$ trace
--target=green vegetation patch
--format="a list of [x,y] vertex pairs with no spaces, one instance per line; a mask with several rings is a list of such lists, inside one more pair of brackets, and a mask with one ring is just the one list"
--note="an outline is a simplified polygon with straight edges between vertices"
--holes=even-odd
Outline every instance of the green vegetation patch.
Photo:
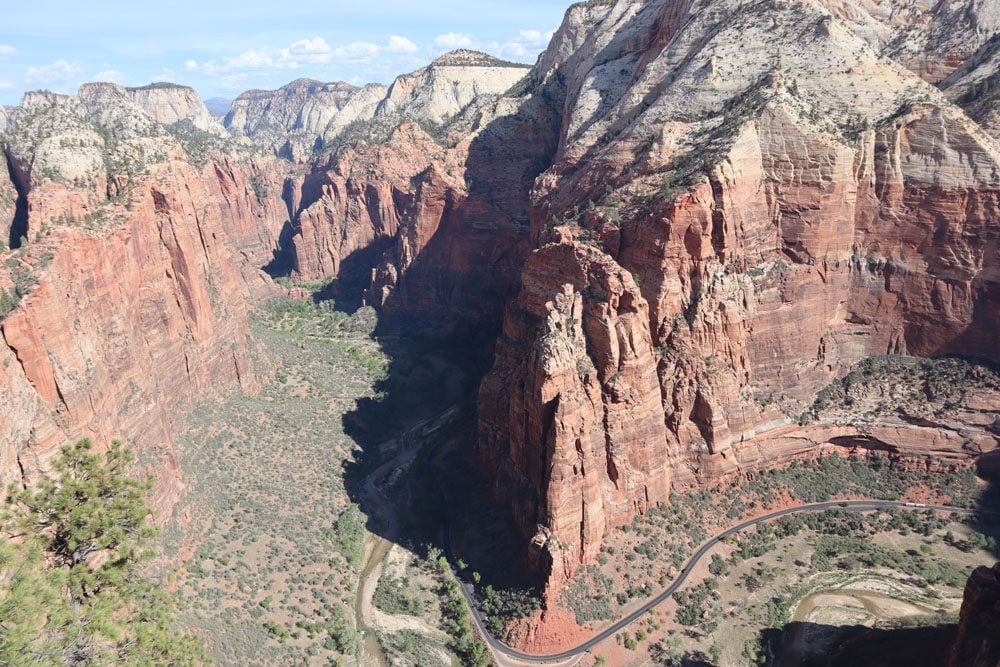
[[5,665],[122,664],[195,665],[204,658],[196,639],[174,627],[174,600],[159,584],[144,577],[140,565],[152,555],[147,545],[156,532],[148,521],[151,511],[144,499],[152,483],[129,478],[126,471],[133,459],[130,452],[115,442],[105,454],[94,454],[89,440],[63,447],[53,466],[56,477],[43,479],[31,490],[10,489],[0,522],[3,540],[0,544],[0,663]]
[[336,542],[339,549],[353,568],[359,568],[364,555],[365,517],[358,505],[352,503],[338,517],[335,527]]
[[480,603],[480,609],[486,617],[492,631],[499,636],[504,636],[509,623],[514,620],[530,616],[540,609],[541,604],[537,595],[532,591],[524,589],[496,589],[487,584],[482,593]]
[[353,614],[367,518],[351,501],[344,472],[356,464],[358,445],[345,431],[344,418],[356,408],[358,400],[373,397],[375,380],[365,367],[330,341],[333,335],[374,355],[381,355],[378,344],[365,333],[355,333],[347,326],[327,329],[329,321],[350,322],[350,316],[310,304],[280,300],[259,309],[251,319],[254,341],[268,358],[259,360],[261,377],[273,376],[256,394],[235,393],[202,405],[187,417],[187,429],[177,439],[187,492],[177,505],[163,537],[164,551],[185,566],[176,573],[182,622],[201,636],[214,662],[246,666],[308,663],[331,664],[352,660],[360,648]]
[[407,593],[409,582],[404,579],[398,579],[384,572],[378,582],[373,598],[373,603],[377,608],[390,614],[416,615],[422,610],[423,606],[419,598]]

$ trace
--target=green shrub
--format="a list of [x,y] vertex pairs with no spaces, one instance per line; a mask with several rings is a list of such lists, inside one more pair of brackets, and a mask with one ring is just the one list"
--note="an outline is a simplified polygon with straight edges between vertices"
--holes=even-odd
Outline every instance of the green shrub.
[[373,598],[373,602],[376,607],[390,614],[416,615],[422,607],[420,600],[407,594],[405,589],[408,585],[408,581],[398,579],[387,574],[383,573],[378,582]]
[[335,525],[336,542],[341,552],[353,568],[357,569],[360,565],[363,557],[364,549],[365,522],[366,518],[357,504],[350,504],[340,515]]
[[[161,664],[194,665],[202,659],[202,651],[193,638],[173,629],[174,602],[161,587],[143,577],[140,564],[151,556],[147,543],[157,533],[147,518],[152,513],[144,499],[152,480],[141,482],[125,474],[133,459],[129,451],[115,441],[105,454],[93,454],[89,440],[83,440],[63,448],[52,466],[57,477],[41,479],[31,490],[10,489],[0,520],[3,535],[18,534],[23,539],[0,541],[0,617],[3,621],[0,637],[0,663],[7,665],[35,665],[39,656],[70,656],[65,664]],[[59,658],[44,664],[64,664]]]

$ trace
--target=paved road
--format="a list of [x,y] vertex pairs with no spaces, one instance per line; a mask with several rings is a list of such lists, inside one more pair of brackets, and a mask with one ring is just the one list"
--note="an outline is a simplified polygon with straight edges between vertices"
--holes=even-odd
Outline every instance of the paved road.
[[[892,508],[910,509],[920,511],[928,510],[972,514],[977,511],[963,508],[930,505],[915,507],[899,502],[866,500],[862,501],[837,501],[811,504],[780,510],[745,521],[726,530],[707,541],[694,553],[668,588],[636,610],[585,642],[571,649],[559,653],[547,655],[536,655],[523,652],[508,646],[494,636],[489,630],[477,606],[472,584],[463,583],[461,588],[471,608],[476,625],[494,653],[521,664],[562,663],[576,659],[619,632],[667,599],[684,585],[692,569],[722,540],[753,526],[793,514],[818,512],[834,509],[844,509],[861,512]],[[446,556],[454,562],[450,548],[450,527],[445,523],[443,533]]]

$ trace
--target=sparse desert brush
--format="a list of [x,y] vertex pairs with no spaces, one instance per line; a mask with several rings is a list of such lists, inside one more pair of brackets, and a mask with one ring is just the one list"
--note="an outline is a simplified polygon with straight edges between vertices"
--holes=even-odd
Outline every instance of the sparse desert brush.
[[[184,470],[190,489],[181,505],[207,528],[181,582],[183,620],[199,632],[216,660],[229,664],[259,665],[291,662],[305,654],[332,660],[354,655],[357,642],[349,609],[358,577],[326,530],[336,532],[337,521],[351,504],[343,483],[343,465],[358,446],[345,435],[341,421],[354,402],[339,400],[349,391],[361,396],[372,395],[375,378],[366,369],[378,370],[380,352],[373,341],[343,325],[349,318],[343,314],[294,303],[281,303],[256,318],[253,334],[269,348],[280,372],[257,396],[235,395],[195,410],[182,441]],[[356,557],[363,538],[364,516],[355,509],[347,513],[351,520],[349,551]],[[169,549],[180,548],[183,531],[170,531]],[[351,337],[344,345],[333,344],[329,336]],[[342,605],[336,601],[336,590],[346,591]]]

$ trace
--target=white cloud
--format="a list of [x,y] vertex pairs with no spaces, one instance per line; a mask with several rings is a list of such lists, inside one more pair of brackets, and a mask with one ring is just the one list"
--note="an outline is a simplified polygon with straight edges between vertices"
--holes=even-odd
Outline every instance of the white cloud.
[[50,64],[37,66],[29,66],[26,71],[25,79],[29,83],[53,84],[64,83],[72,79],[77,78],[82,71],[82,66],[77,63],[68,61],[64,59],[59,59]]
[[124,80],[124,74],[114,69],[107,69],[94,75],[94,81],[107,82],[122,84]]
[[517,36],[499,45],[497,49],[497,56],[519,60],[531,59],[535,57],[546,48],[555,31],[542,32],[537,30],[521,30]]
[[366,62],[377,56],[381,49],[378,45],[370,42],[355,42],[335,49],[332,53],[333,57],[323,62],[329,62],[334,59],[350,62]]
[[163,68],[160,73],[153,78],[153,82],[165,82],[176,83],[178,78],[175,70],[168,68]]
[[504,42],[495,41],[479,42],[467,34],[453,32],[440,35],[434,41],[434,45],[439,52],[457,49],[474,49],[490,53],[501,58],[523,61],[532,60],[542,51],[546,48],[555,31],[525,30],[520,30],[516,36]]
[[14,88],[14,85],[8,81],[6,81],[0,80],[0,90],[10,90]]
[[277,50],[279,55],[282,59],[290,59],[295,62],[302,62],[316,64],[322,64],[330,61],[335,50],[321,37],[315,37],[294,42],[286,49]]
[[434,45],[441,49],[450,50],[462,48],[473,48],[475,43],[470,35],[461,33],[451,32],[437,36],[434,41]]
[[418,51],[417,45],[405,37],[392,35],[384,46],[372,42],[360,41],[332,47],[324,38],[316,36],[296,41],[283,48],[265,48],[248,50],[236,55],[200,63],[191,59],[185,62],[184,67],[190,71],[200,71],[209,76],[225,78],[231,83],[238,81],[232,75],[239,73],[268,73],[299,69],[308,65],[325,65],[336,62],[355,64],[370,64],[382,53],[404,54]]
[[13,46],[6,44],[0,43],[0,56],[11,56],[16,54],[17,50]]
[[390,35],[386,51],[393,53],[413,53],[418,51],[418,46],[412,41],[405,37],[394,35]]

